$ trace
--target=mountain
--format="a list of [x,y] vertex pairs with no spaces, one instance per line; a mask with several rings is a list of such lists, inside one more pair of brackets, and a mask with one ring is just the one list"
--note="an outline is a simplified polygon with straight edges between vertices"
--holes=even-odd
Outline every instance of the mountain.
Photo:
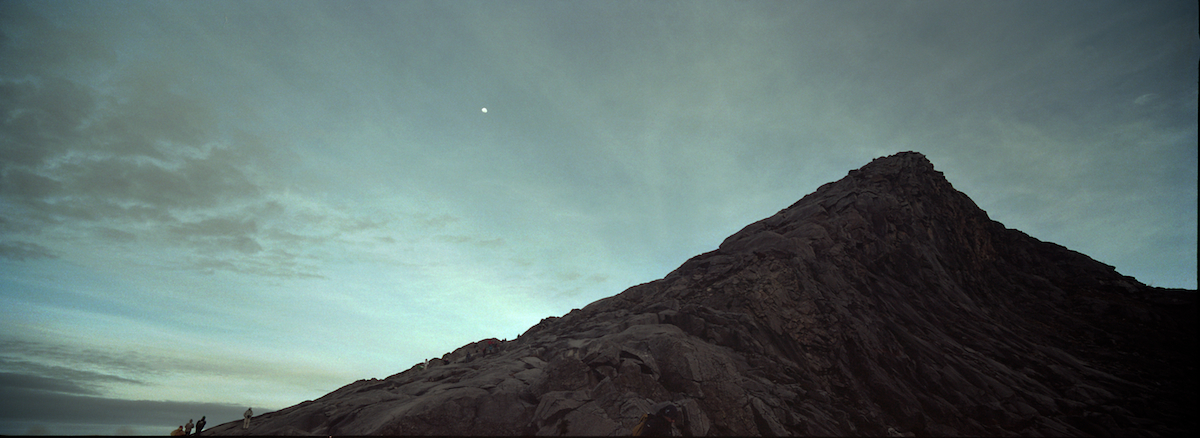
[[[682,435],[1106,435],[1129,436],[1181,435],[1195,429],[1196,291],[1150,287],[1084,255],[1002,226],[956,189],[920,153],[906,152],[875,160],[838,181],[824,185],[791,206],[730,236],[714,251],[694,257],[662,279],[637,286],[564,315],[544,319],[513,341],[497,341],[497,353],[480,356],[488,340],[458,348],[429,369],[413,368],[381,380],[360,380],[314,400],[254,418],[249,433],[283,435],[383,434],[390,435],[625,435],[654,403],[672,401],[686,413],[676,427]],[[241,420],[205,430],[205,434],[241,434]]]

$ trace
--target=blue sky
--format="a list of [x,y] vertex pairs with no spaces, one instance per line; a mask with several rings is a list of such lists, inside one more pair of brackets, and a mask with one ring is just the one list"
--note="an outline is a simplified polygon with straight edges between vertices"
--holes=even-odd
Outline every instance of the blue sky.
[[1197,10],[1194,2],[532,2],[0,2],[0,379],[0,433],[160,434],[204,414],[212,425],[237,418],[246,405],[261,413],[316,398],[358,378],[382,378],[481,338],[514,338],[544,317],[558,315],[668,273],[689,257],[714,249],[725,237],[880,156],[911,150],[924,153],[951,182],[1000,223],[1086,254],[1152,286],[1196,288],[1197,174]]

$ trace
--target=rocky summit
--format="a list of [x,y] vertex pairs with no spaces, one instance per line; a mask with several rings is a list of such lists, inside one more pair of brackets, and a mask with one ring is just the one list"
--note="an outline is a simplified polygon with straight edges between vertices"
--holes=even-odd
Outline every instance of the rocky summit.
[[1196,429],[1196,291],[1150,287],[1082,254],[1002,226],[956,189],[920,153],[906,152],[876,160],[726,239],[715,251],[696,256],[660,280],[642,284],[559,317],[546,318],[513,341],[485,340],[455,349],[426,369],[417,366],[386,378],[357,381],[312,401],[255,417],[246,431],[240,419],[204,431],[204,435],[628,435],[643,413],[664,402],[674,402],[684,413],[674,427],[678,435],[827,435],[920,436],[959,435],[1145,436],[1182,435]]

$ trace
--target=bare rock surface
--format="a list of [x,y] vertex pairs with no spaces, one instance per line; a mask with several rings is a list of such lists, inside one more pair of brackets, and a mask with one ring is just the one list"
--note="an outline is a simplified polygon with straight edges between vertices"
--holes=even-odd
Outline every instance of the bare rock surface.
[[203,435],[625,435],[654,404],[670,401],[683,408],[685,419],[675,425],[681,435],[826,435],[921,436],[965,435],[1138,436],[1182,435],[1195,429],[1196,292],[1149,287],[1083,255],[1002,226],[951,185],[922,154],[907,152],[876,160],[726,239],[717,250],[694,257],[662,279],[636,286],[563,316],[546,318],[513,341],[499,342],[498,352],[483,355],[486,340],[459,348],[427,370],[410,369],[386,378],[356,381],[318,399],[255,417],[246,431],[239,420],[207,429]]

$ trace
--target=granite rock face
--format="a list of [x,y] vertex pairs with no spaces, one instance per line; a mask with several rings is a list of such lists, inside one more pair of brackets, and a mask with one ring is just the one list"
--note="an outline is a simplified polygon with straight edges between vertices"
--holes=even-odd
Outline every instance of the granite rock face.
[[694,257],[662,279],[635,287],[559,317],[546,318],[514,341],[495,342],[499,350],[485,355],[486,340],[454,350],[428,369],[410,369],[387,378],[357,381],[316,400],[253,418],[250,430],[242,431],[240,420],[211,428],[203,434],[340,435],[628,435],[638,418],[656,403],[671,401],[684,409],[684,419],[675,425],[681,435],[864,435],[885,436],[992,435],[1053,435],[1156,436],[1195,431],[1196,292],[1149,287],[1081,254],[1003,227],[952,186],[922,154],[907,152],[874,161],[724,240],[717,250]]

